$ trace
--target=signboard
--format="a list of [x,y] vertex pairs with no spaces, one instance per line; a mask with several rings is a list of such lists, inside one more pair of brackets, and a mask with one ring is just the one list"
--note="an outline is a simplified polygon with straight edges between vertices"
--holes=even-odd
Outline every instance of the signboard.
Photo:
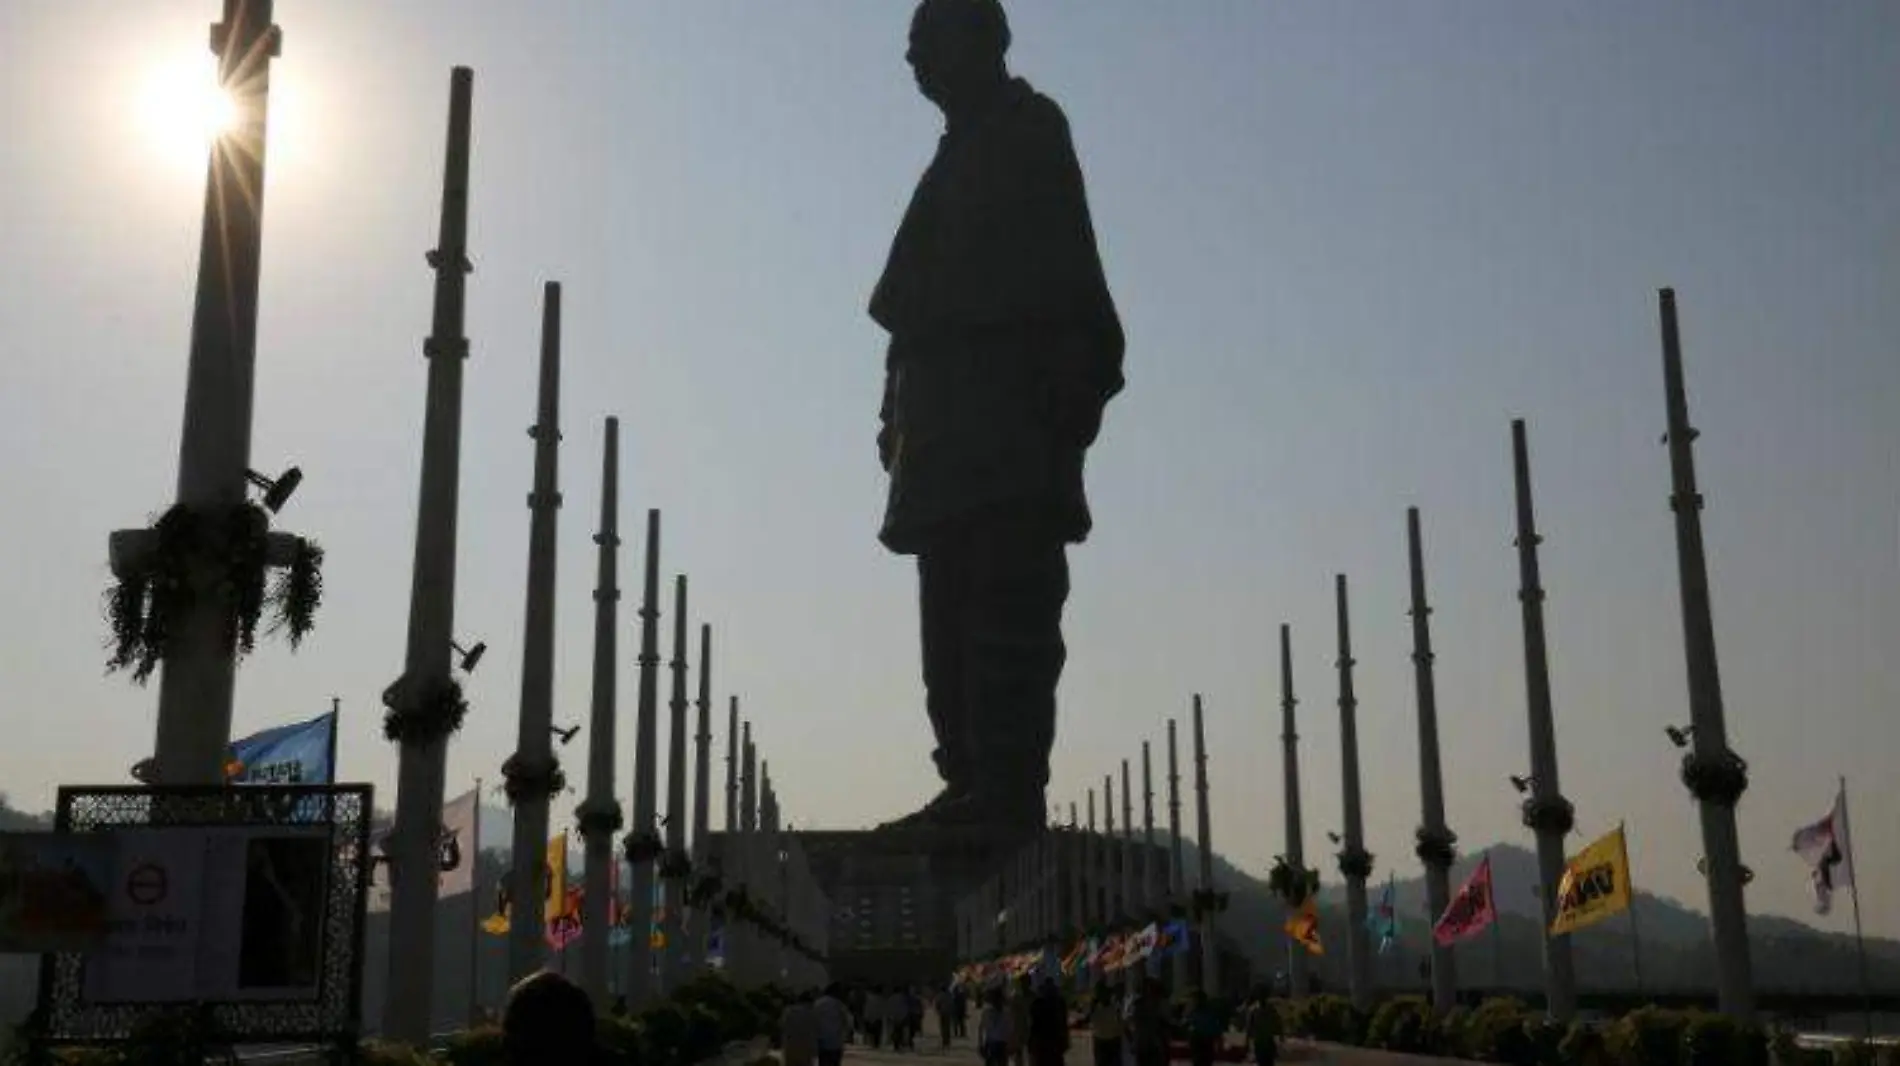
[[86,958],[86,998],[100,1004],[218,1001],[307,1000],[316,998],[329,857],[327,833],[315,827],[276,827],[135,829],[120,831],[104,946]]
[[362,925],[368,878],[371,789],[363,785],[255,785],[251,786],[61,787],[56,825],[60,832],[107,845],[103,934],[96,944],[46,954],[38,1003],[43,1044],[112,1044],[167,1012],[185,1007],[211,1010],[220,1028],[236,1043],[347,1043],[361,1031]]
[[0,954],[87,950],[96,947],[105,935],[113,853],[108,839],[46,832],[0,833]]

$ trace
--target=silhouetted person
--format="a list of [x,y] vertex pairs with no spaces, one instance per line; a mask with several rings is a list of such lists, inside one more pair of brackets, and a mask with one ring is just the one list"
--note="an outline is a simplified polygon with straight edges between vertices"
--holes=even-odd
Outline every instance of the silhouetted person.
[[511,989],[502,1024],[507,1060],[513,1066],[550,1066],[570,1064],[585,1066],[597,1062],[596,1021],[592,1004],[583,990],[556,973],[542,971],[522,980]]
[[914,15],[907,56],[921,93],[945,113],[946,131],[908,206],[869,313],[890,335],[878,452],[891,483],[880,539],[891,551],[918,557],[925,687],[944,792],[905,822],[1041,826],[1054,727],[1056,688],[1066,656],[1059,623],[1069,587],[1065,545],[1083,541],[1092,525],[1083,487],[1084,453],[1097,437],[1104,406],[1122,387],[1123,332],[1100,263],[1079,166],[1062,110],[1005,68],[1010,29],[998,0],[924,0]]

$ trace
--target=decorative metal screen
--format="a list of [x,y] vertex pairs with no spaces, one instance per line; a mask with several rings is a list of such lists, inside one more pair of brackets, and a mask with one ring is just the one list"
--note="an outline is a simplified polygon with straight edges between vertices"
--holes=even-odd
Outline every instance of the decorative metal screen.
[[[67,786],[58,790],[57,832],[83,834],[150,828],[208,828],[282,827],[324,830],[329,844],[315,997],[284,1001],[251,1001],[202,1004],[220,1034],[234,1044],[267,1042],[312,1043],[353,1040],[359,1032],[364,919],[370,862],[368,834],[373,792],[369,785],[238,786],[234,787]],[[41,1038],[50,1043],[104,1043],[126,1040],[142,1022],[178,1009],[181,1004],[93,1003],[86,1001],[86,959],[77,953],[43,956],[40,995]]]

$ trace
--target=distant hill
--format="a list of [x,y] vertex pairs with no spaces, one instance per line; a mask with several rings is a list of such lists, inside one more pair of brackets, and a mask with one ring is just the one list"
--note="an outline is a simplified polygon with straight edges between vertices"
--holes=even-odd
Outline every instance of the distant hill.
[[[1503,916],[1496,933],[1485,933],[1459,947],[1455,957],[1461,986],[1536,988],[1542,984],[1542,943],[1535,854],[1517,845],[1499,844],[1490,848],[1497,902]],[[1853,992],[1858,986],[1854,939],[1777,915],[1752,915],[1749,930],[1758,988],[1809,992]],[[1678,901],[1639,891],[1634,906],[1645,990],[1693,991],[1714,988],[1714,960],[1705,916]],[[1258,976],[1266,977],[1286,967],[1283,906],[1268,892],[1264,879],[1241,870],[1215,853],[1216,886],[1230,893],[1229,910],[1222,915],[1219,927],[1249,954]],[[1571,937],[1579,981],[1587,989],[1633,989],[1637,986],[1630,918],[1620,915]],[[1430,949],[1422,872],[1394,883],[1401,935],[1395,952],[1375,959],[1380,982],[1389,987],[1422,988],[1420,966]],[[1339,987],[1345,984],[1346,921],[1343,884],[1329,852],[1308,857],[1321,876],[1321,935],[1329,953],[1312,961],[1322,980]],[[1876,990],[1900,991],[1900,941],[1868,939],[1869,980]],[[1454,892],[1483,856],[1476,851],[1456,861],[1450,876]],[[1184,838],[1183,850],[1190,879],[1199,861],[1196,844]],[[1375,906],[1386,885],[1383,880],[1368,885],[1369,902]],[[1420,869],[1409,854],[1403,868]]]

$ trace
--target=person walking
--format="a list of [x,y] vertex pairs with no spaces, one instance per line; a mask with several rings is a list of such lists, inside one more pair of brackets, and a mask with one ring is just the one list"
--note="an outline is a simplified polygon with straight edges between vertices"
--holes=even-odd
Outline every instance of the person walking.
[[882,986],[873,985],[865,994],[864,1008],[861,1016],[868,1046],[874,1050],[881,1048],[886,1008],[886,996]]
[[1125,1032],[1122,1012],[1115,1000],[1114,991],[1107,983],[1096,985],[1088,1015],[1088,1020],[1095,1066],[1121,1066]]
[[955,1025],[956,995],[947,987],[935,993],[933,1005],[940,1042],[940,1048],[948,1049],[951,1043]]
[[1054,982],[1045,978],[1033,997],[1031,1004],[1030,1030],[1027,1042],[1029,1058],[1032,1066],[1063,1066],[1070,1043],[1069,1020],[1067,1006]]
[[783,1009],[779,1023],[782,1066],[813,1066],[817,1052],[817,1020],[813,1004],[813,996],[808,992],[799,995]]
[[1172,1031],[1169,1022],[1164,991],[1159,981],[1152,978],[1140,979],[1129,1012],[1129,1029],[1135,1066],[1166,1066],[1171,1056]]
[[818,1066],[841,1066],[845,1046],[852,1029],[852,1015],[842,999],[838,986],[833,985],[824,992],[813,1005],[815,1050]]
[[1226,1019],[1216,1004],[1212,1002],[1203,989],[1196,988],[1191,994],[1187,1018],[1190,1058],[1193,1066],[1213,1066],[1226,1030]]
[[1278,1011],[1264,988],[1257,991],[1247,1012],[1244,1031],[1256,1066],[1272,1066],[1277,1060],[1278,1042],[1280,1034],[1280,1020]]
[[1007,1066],[1015,1039],[1011,1029],[1011,1016],[1006,1006],[1002,989],[992,988],[987,994],[977,1020],[977,1039],[979,1051],[985,1066]]
[[1027,1043],[1031,1027],[1031,1006],[1034,997],[1029,978],[1025,975],[1014,983],[1008,1000],[1011,1039],[1009,1049],[1011,1066],[1027,1066]]
[[891,991],[886,1000],[885,1019],[889,1032],[892,1051],[911,1050],[910,1031],[910,995],[904,987],[898,986]]

